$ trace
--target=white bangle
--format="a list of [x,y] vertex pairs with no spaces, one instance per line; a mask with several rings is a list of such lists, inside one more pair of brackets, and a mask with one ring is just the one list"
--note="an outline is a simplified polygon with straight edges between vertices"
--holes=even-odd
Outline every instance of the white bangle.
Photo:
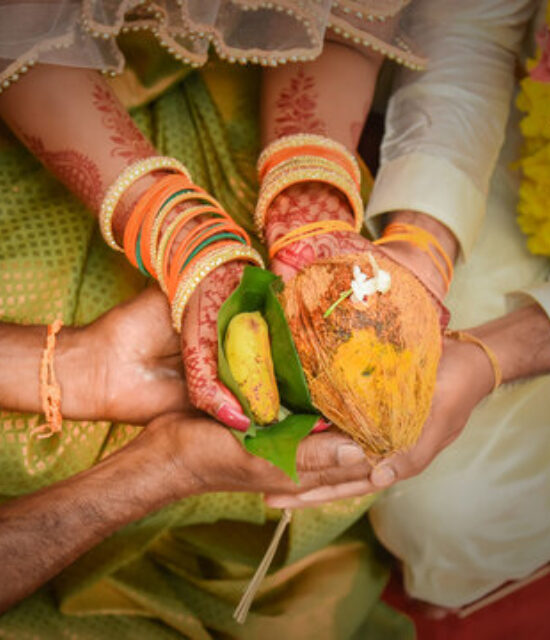
[[152,172],[162,169],[182,174],[192,181],[191,175],[185,166],[181,162],[174,158],[163,156],[152,156],[145,159],[142,159],[134,163],[125,169],[108,189],[100,207],[99,222],[102,235],[106,242],[112,249],[123,252],[123,248],[116,243],[112,228],[112,221],[116,207],[125,191],[140,178]]
[[226,246],[215,249],[207,254],[191,268],[190,273],[181,278],[176,290],[172,304],[172,320],[174,329],[179,333],[181,330],[182,319],[184,310],[191,296],[196,288],[205,277],[219,266],[225,263],[235,261],[246,261],[251,262],[262,268],[266,268],[259,253],[252,247],[235,243],[235,245]]

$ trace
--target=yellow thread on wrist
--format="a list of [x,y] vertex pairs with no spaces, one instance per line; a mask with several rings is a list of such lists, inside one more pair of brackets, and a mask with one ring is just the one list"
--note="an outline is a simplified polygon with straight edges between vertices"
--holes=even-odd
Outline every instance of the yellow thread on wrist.
[[[374,241],[373,244],[380,245],[395,242],[402,242],[410,244],[424,251],[430,258],[432,262],[440,274],[448,291],[453,276],[454,270],[452,262],[447,254],[435,236],[427,230],[417,226],[403,223],[392,223],[386,227],[382,237]],[[432,247],[436,250],[437,254],[432,250]]]
[[445,336],[459,341],[472,343],[477,345],[484,351],[490,362],[494,373],[494,384],[491,392],[493,392],[502,384],[502,370],[497,358],[493,350],[479,338],[467,332],[458,330],[445,330]]
[[339,220],[322,220],[324,221],[315,222],[304,225],[294,229],[277,239],[271,246],[269,250],[269,258],[272,259],[280,251],[287,246],[296,242],[319,235],[337,231],[344,232],[356,232],[355,228],[350,223]]

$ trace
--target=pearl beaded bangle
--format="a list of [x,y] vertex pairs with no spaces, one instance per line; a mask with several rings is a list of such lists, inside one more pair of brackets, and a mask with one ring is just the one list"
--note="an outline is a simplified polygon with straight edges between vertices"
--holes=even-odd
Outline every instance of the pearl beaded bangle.
[[322,182],[333,186],[343,193],[348,199],[355,221],[354,228],[358,232],[361,227],[364,213],[364,209],[360,194],[354,182],[345,172],[323,166],[319,162],[319,166],[305,166],[294,168],[290,168],[286,171],[282,171],[274,177],[270,173],[262,185],[254,215],[256,229],[259,236],[263,238],[263,231],[267,210],[273,201],[283,190],[292,185],[305,182]]
[[112,228],[112,221],[116,207],[125,191],[139,179],[148,174],[158,170],[166,170],[183,174],[191,183],[191,175],[183,164],[174,158],[163,156],[151,156],[151,157],[137,161],[124,170],[115,181],[108,189],[100,207],[99,220],[100,228],[103,236],[107,244],[113,249],[117,251],[123,251],[123,249],[115,240]]
[[361,174],[359,166],[355,157],[344,145],[335,140],[321,135],[300,133],[282,137],[269,144],[262,152],[258,158],[257,167],[258,174],[262,179],[264,173],[267,173],[266,168],[273,158],[285,151],[295,156],[305,155],[299,151],[303,147],[318,148],[321,155],[325,150],[340,155],[342,159],[349,168],[351,177],[359,184],[361,180]]
[[219,266],[226,263],[238,260],[251,262],[264,269],[264,264],[262,258],[254,248],[235,243],[234,245],[220,247],[209,252],[191,268],[179,282],[172,303],[172,320],[174,329],[180,333],[183,314],[186,306],[192,294],[196,288],[205,277]]

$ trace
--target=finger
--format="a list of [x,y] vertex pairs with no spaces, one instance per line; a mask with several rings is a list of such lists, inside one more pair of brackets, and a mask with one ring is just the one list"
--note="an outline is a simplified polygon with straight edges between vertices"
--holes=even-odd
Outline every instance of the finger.
[[217,318],[220,307],[239,282],[241,270],[235,269],[236,265],[230,264],[216,270],[205,279],[191,297],[183,319],[181,336],[182,342],[182,353],[190,399],[194,406],[208,413],[230,427],[246,431],[251,421],[243,412],[238,401],[233,395],[217,378]]
[[366,463],[367,459],[362,449],[348,436],[335,429],[312,435],[306,438],[300,443],[297,454],[297,468],[300,473],[311,471],[325,470],[331,468],[348,467],[360,463]]
[[347,498],[364,496],[375,492],[376,488],[370,483],[368,479],[361,479],[332,486],[316,488],[302,493],[292,495],[286,494],[269,494],[265,496],[265,501],[268,506],[275,508],[295,508],[312,507],[336,500]]

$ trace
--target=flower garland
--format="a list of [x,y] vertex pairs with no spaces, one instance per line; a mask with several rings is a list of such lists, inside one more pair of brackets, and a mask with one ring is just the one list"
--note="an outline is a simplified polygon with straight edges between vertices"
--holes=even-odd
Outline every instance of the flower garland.
[[522,182],[519,190],[518,219],[519,226],[528,237],[527,247],[534,254],[550,256],[550,28],[550,1],[546,8],[545,24],[536,35],[537,49],[535,58],[528,61],[527,66],[529,74],[521,83],[521,91],[517,100],[517,107],[526,114],[519,125],[525,141],[519,163],[522,171]]

